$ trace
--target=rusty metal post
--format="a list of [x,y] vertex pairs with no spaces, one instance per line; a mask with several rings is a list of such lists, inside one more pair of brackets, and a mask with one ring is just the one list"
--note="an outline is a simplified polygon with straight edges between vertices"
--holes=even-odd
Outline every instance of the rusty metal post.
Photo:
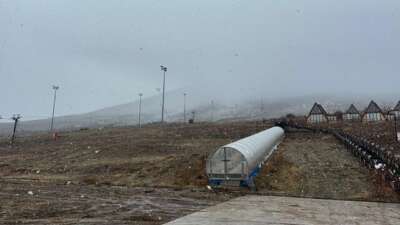
[[20,118],[21,120],[21,116],[18,114],[15,115],[10,119],[14,120],[14,124],[13,133],[11,139],[11,145],[13,145],[15,140],[16,134],[17,125],[19,120]]

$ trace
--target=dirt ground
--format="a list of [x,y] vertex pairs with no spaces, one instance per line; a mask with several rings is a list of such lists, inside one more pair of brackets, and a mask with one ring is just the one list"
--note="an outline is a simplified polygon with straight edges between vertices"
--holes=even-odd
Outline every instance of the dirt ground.
[[331,135],[299,132],[286,133],[286,139],[273,157],[264,168],[261,174],[256,178],[256,185],[261,193],[276,195],[344,200],[378,201],[389,202],[400,202],[399,195],[392,190],[381,178],[377,172],[371,171],[365,167],[361,166],[360,162],[354,157]]
[[[247,193],[249,190],[233,191],[226,190],[210,191],[206,188],[205,160],[210,153],[220,146],[270,127],[271,123],[242,122],[236,123],[181,125],[166,125],[161,128],[157,125],[151,125],[140,129],[132,127],[120,128],[95,129],[76,132],[62,133],[58,141],[52,140],[47,133],[17,139],[17,143],[12,149],[5,140],[0,140],[0,224],[133,224],[152,225],[161,224],[190,213]],[[364,168],[331,136],[308,133],[289,133],[281,147],[256,181],[259,194],[266,194],[308,197],[398,202],[398,196],[380,184],[373,173]]]
[[141,129],[131,127],[102,129],[63,133],[57,141],[52,140],[47,133],[18,139],[15,146],[11,148],[6,140],[2,140],[0,148],[0,224],[138,224],[145,225],[162,224],[176,218],[224,201],[242,194],[223,192],[216,193],[206,190],[207,180],[205,172],[205,160],[208,154],[220,146],[264,129],[271,125],[255,123],[239,123],[218,125],[200,124],[185,126],[180,125],[148,126]]
[[97,224],[136,224],[145,225],[162,224],[166,222],[227,200],[232,197],[224,194],[216,194],[208,192],[204,189],[194,188],[179,189],[159,188],[143,188],[116,186],[70,185],[58,184],[52,181],[46,182],[35,181],[23,179],[2,179],[0,185],[1,192],[0,219],[0,224]]

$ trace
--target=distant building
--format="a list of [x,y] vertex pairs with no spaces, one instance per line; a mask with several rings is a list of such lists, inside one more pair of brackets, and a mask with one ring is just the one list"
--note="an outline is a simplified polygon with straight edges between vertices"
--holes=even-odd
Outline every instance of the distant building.
[[362,117],[362,121],[365,122],[370,122],[381,121],[385,120],[385,117],[383,112],[381,108],[373,101],[371,101],[368,106],[365,110],[363,115]]
[[395,112],[390,111],[385,114],[387,115],[385,115],[387,120],[390,121],[394,120],[395,119],[395,115],[393,113]]
[[334,115],[335,115],[337,120],[339,121],[343,121],[343,112],[339,110],[335,112]]
[[390,121],[394,120],[395,118],[395,117],[399,119],[400,117],[400,100],[395,107],[391,110],[387,112],[386,113],[386,119]]
[[393,114],[398,118],[400,118],[400,101],[399,101],[392,111],[392,115]]
[[338,120],[336,115],[334,114],[326,114],[326,117],[329,123],[336,123],[337,121]]
[[343,119],[347,121],[360,121],[361,119],[361,115],[357,108],[352,104],[351,104],[347,111],[343,114]]
[[323,123],[328,122],[327,114],[325,110],[320,104],[316,103],[315,103],[310,111],[310,112],[307,118],[307,122],[310,123]]

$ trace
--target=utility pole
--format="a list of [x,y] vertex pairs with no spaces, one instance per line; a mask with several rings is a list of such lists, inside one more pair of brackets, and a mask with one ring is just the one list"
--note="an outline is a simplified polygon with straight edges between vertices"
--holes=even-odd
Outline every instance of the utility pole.
[[52,116],[50,128],[50,132],[53,132],[54,125],[54,121],[55,109],[56,105],[57,91],[60,87],[55,85],[53,85],[52,88],[54,91],[53,106]]
[[213,123],[214,119],[214,102],[215,101],[211,100],[211,120]]
[[141,93],[139,93],[139,119],[138,117],[139,121],[139,128],[141,128],[141,117],[142,103],[142,98],[143,94]]
[[393,112],[392,113],[393,117],[394,115],[394,125],[395,139],[396,142],[399,142],[399,136],[397,128],[397,114]]
[[260,103],[260,110],[262,114],[264,111],[264,103],[263,98],[261,98]]
[[194,111],[192,111],[192,119],[191,120],[193,124],[195,121],[195,116],[196,112]]
[[15,140],[17,125],[18,125],[18,121],[22,118],[20,115],[21,114],[14,114],[12,118],[10,119],[14,120],[14,124],[13,133],[11,139],[11,145],[13,145]]
[[184,95],[184,123],[186,123],[186,99],[187,93],[182,94]]
[[163,89],[162,104],[162,108],[161,123],[164,123],[164,118],[165,102],[165,89],[166,77],[167,67],[166,67],[162,65],[159,67],[161,67],[161,71],[163,71]]

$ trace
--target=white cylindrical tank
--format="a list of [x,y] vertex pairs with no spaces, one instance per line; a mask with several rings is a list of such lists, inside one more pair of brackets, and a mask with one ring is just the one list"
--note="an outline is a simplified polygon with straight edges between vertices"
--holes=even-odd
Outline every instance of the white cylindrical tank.
[[244,181],[256,175],[261,167],[262,163],[264,163],[274,151],[284,138],[284,130],[280,127],[274,127],[269,129],[232,143],[221,147],[210,156],[207,161],[207,167],[206,171],[209,178],[210,182],[222,180],[235,180]]

